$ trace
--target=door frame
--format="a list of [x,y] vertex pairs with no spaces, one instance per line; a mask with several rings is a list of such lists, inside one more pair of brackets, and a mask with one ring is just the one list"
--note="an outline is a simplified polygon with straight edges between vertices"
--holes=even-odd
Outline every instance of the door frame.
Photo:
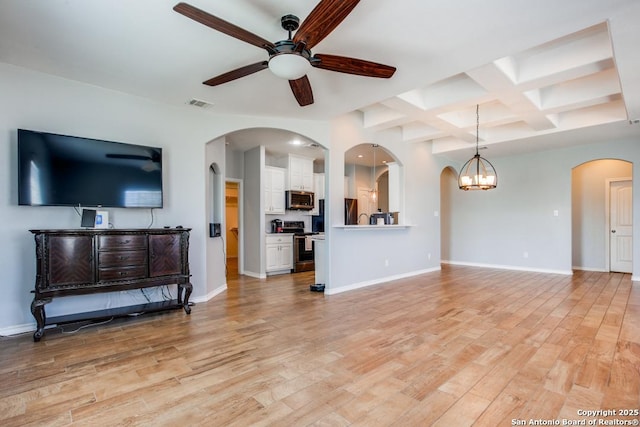
[[[609,178],[605,180],[605,231],[606,235],[605,240],[605,271],[610,272],[611,264],[610,260],[611,258],[611,251],[610,244],[611,236],[610,199],[610,191],[612,183],[617,182],[629,181],[633,187],[633,181],[632,177],[621,177],[617,178]],[[631,267],[634,269],[635,265]],[[632,238],[633,240],[633,233]]]
[[[243,196],[244,188],[242,179],[230,178],[225,178],[225,189],[227,182],[238,184],[237,216],[238,214],[238,274],[244,274],[244,226],[243,222],[244,216],[243,212],[244,210]],[[227,231],[226,206],[226,196],[225,198],[225,211],[224,230]],[[226,249],[225,247],[225,264],[226,262]]]

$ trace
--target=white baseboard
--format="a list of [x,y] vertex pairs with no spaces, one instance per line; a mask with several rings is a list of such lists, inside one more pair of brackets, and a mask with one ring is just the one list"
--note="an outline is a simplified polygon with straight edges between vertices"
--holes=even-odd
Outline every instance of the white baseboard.
[[601,268],[594,268],[579,266],[572,266],[572,269],[575,270],[585,271],[602,272],[607,272],[609,271]]
[[10,326],[5,328],[0,328],[0,336],[6,337],[36,331],[36,322],[26,324]]
[[384,277],[372,280],[360,282],[344,286],[337,288],[325,288],[325,295],[332,295],[354,290],[383,283],[389,282],[395,280],[411,277],[440,270],[439,266],[431,269],[427,269],[410,272],[397,275],[389,276]]
[[225,284],[217,288],[205,295],[201,297],[190,299],[190,302],[199,303],[203,303],[208,301],[218,295],[226,291],[227,289],[227,283],[225,283]]
[[445,264],[486,268],[501,269],[519,271],[534,272],[554,274],[569,275],[573,275],[573,270],[562,270],[544,269],[528,267],[521,266],[501,265],[478,263],[465,262],[457,261],[446,260],[442,260],[441,263]]
[[261,279],[265,279],[267,277],[266,274],[262,274],[249,271],[245,270],[242,274],[255,278]]

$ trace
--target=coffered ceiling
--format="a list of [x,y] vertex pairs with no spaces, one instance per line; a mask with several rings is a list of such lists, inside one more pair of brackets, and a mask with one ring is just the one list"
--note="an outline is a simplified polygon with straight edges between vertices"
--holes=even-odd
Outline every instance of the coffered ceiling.
[[487,64],[428,85],[416,88],[360,109],[366,128],[378,130],[401,127],[403,142],[433,140],[433,153],[449,153],[474,147],[477,141],[481,149],[493,148],[497,152],[501,146],[509,145],[503,152],[512,152],[516,142],[558,133],[616,123],[629,124],[613,50],[608,26],[605,22],[508,56],[499,58]]
[[[488,2],[461,0],[369,0],[360,2],[344,21],[313,49],[313,53],[325,53],[366,59],[397,67],[397,71],[391,79],[368,78],[312,68],[308,74],[316,102],[299,108],[287,83],[265,70],[219,86],[204,86],[202,82],[219,74],[266,59],[265,51],[216,31],[173,11],[176,0],[0,0],[0,62],[139,96],[184,108],[194,108],[203,101],[206,114],[234,114],[285,117],[309,120],[327,120],[348,113],[360,114],[365,126],[373,130],[401,129],[402,143],[433,141],[434,153],[458,160],[468,158],[476,144],[476,104],[480,115],[480,146],[487,147],[486,156],[496,157],[537,150],[628,137],[640,137],[640,109],[640,55],[636,49],[640,34],[640,2],[636,0],[499,0]],[[280,25],[280,16],[293,13],[304,20],[319,0],[195,0],[187,2],[273,42],[287,38]],[[229,139],[242,145],[242,134]],[[260,142],[268,144],[272,136],[265,134]]]

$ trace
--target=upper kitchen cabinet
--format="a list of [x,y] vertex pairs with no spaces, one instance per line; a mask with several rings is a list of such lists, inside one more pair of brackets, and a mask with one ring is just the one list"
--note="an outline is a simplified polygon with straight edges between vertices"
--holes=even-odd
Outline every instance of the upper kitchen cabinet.
[[290,190],[307,191],[312,192],[314,184],[314,171],[313,165],[314,159],[293,155],[288,155],[288,176],[287,189]]
[[345,154],[345,197],[357,199],[358,215],[360,225],[370,224],[372,214],[383,213],[390,213],[396,224],[400,221],[399,214],[401,210],[402,190],[402,168],[391,153],[384,148],[376,144],[360,144],[349,149]]
[[265,166],[265,181],[264,185],[265,205],[265,214],[285,214],[285,169],[271,166]]

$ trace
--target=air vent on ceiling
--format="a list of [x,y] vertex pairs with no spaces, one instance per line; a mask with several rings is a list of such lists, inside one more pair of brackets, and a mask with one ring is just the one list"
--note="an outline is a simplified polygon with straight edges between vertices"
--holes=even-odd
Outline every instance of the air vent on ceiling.
[[188,101],[187,104],[201,108],[210,108],[214,105],[210,103],[209,102],[193,98]]

